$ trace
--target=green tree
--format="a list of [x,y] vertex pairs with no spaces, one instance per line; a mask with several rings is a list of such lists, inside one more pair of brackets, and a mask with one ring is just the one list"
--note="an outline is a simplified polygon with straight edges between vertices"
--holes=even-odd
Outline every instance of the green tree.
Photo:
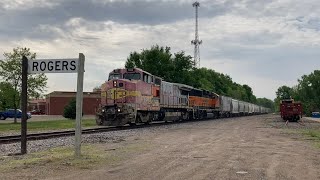
[[275,101],[274,99],[276,111],[279,111],[280,105],[280,101],[285,99],[289,99],[294,97],[294,92],[293,88],[291,88],[287,86],[281,86],[281,88],[280,86],[276,92],[276,96]]
[[72,98],[67,106],[64,107],[63,117],[70,119],[76,119],[76,99],[74,98]]
[[170,47],[161,47],[157,45],[152,47],[149,49],[144,49],[141,53],[137,52],[132,52],[127,59],[126,64],[126,68],[130,68],[137,67],[142,69],[154,75],[158,76],[162,78],[166,81],[180,83],[192,86],[196,88],[203,89],[217,93],[223,95],[231,96],[231,97],[245,101],[256,103],[256,98],[253,94],[251,87],[247,85],[241,85],[232,81],[231,77],[227,75],[220,73],[213,71],[215,70],[204,68],[195,68],[193,61],[191,56],[187,55],[183,51],[176,53],[172,54],[170,51]]
[[152,74],[162,78],[167,81],[173,82],[184,83],[188,82],[191,78],[190,73],[193,67],[192,57],[184,54],[186,53],[182,51],[174,54],[174,56],[170,51],[170,47],[162,47],[155,45],[149,49],[145,49],[140,53],[136,52],[132,52],[127,59],[125,66],[127,68],[131,68],[135,67],[140,68]]
[[320,109],[320,95],[319,97],[320,91],[320,72],[319,70],[315,70],[315,71],[308,75],[303,75],[300,80],[299,78],[298,81],[298,85],[293,88],[295,91],[294,98],[300,101],[302,101],[304,108],[306,114],[309,115],[314,111],[319,111]]
[[[15,100],[13,98],[14,96],[19,97],[19,92],[14,90],[14,89],[10,83],[6,82],[0,82],[0,110],[5,110],[5,109],[14,107],[14,102]],[[18,104],[20,102],[16,100],[16,104]]]
[[269,108],[270,108],[273,112],[275,108],[275,104],[274,101],[271,100],[266,98],[257,98],[257,104],[261,106]]
[[[22,74],[21,76],[22,69],[22,57],[25,56],[30,60],[34,60],[36,57],[36,53],[32,53],[29,48],[24,48],[18,47],[13,49],[13,52],[6,53],[5,51],[4,56],[5,59],[0,61],[0,77],[6,82],[11,84],[14,90],[14,92],[19,92],[20,95],[21,93]],[[35,98],[39,97],[44,90],[46,86],[47,82],[47,78],[45,74],[29,74],[28,77],[28,97],[31,98]],[[20,96],[15,93],[11,93],[12,97],[14,103],[12,107],[16,110],[20,101]],[[13,123],[17,123],[16,117]]]
[[293,89],[287,86],[282,86],[280,87],[279,87],[276,93],[277,97],[281,100],[284,99],[288,99],[292,98],[293,94]]

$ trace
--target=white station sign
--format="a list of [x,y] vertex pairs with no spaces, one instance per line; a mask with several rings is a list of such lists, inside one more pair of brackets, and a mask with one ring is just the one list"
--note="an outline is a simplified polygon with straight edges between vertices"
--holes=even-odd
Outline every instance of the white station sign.
[[[76,157],[80,157],[81,153],[81,124],[83,104],[83,81],[84,73],[85,57],[83,53],[79,53],[79,58],[69,59],[46,59],[28,60],[28,72],[25,72],[27,58],[23,56],[23,77],[26,77],[26,73],[32,74],[41,73],[77,73],[77,83],[76,106],[76,111],[75,144],[75,153]],[[22,80],[25,85],[23,92],[27,93],[27,82],[26,83],[27,78],[23,78]],[[27,96],[27,94],[22,95]]]
[[76,59],[45,59],[29,60],[28,63],[28,73],[32,74],[39,73],[77,73],[79,66],[78,68],[79,59],[75,58]]

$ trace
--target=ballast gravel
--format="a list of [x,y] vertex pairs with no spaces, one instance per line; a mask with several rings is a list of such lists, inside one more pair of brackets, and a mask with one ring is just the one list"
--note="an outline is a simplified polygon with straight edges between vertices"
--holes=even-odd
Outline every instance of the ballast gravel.
[[[108,143],[106,142],[116,143],[121,141],[125,141],[127,137],[137,137],[146,135],[150,135],[157,132],[164,131],[177,128],[186,128],[195,127],[197,123],[205,123],[205,120],[200,122],[194,122],[174,124],[165,124],[158,126],[145,127],[141,128],[125,130],[105,132],[92,134],[82,134],[82,143]],[[62,137],[50,139],[32,141],[28,141],[27,145],[28,153],[30,153],[42,151],[57,147],[69,147],[74,145],[74,136],[65,136],[67,137]],[[0,156],[5,156],[15,154],[20,152],[20,142],[15,143],[7,144],[0,144]]]

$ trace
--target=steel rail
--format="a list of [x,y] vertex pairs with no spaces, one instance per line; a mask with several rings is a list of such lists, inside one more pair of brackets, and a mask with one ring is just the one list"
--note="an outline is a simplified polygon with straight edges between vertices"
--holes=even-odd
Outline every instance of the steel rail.
[[[68,130],[66,131],[57,131],[51,132],[37,133],[27,134],[27,140],[37,140],[54,138],[66,136],[70,136],[75,135],[75,131],[73,130]],[[129,127],[119,127],[121,128],[113,127],[99,127],[101,128],[97,128],[83,129],[82,132],[84,134],[90,134],[95,133],[112,131],[129,129]],[[21,135],[10,135],[8,136],[0,136],[0,144],[6,144],[13,143],[21,141]]]
[[[158,126],[163,125],[168,123],[153,123],[151,124],[143,124],[135,126],[124,126],[116,127],[112,126],[106,127],[90,128],[86,129],[82,129],[82,134],[90,134],[104,132],[117,131],[133,129],[137,129],[149,127],[154,126]],[[33,140],[39,140],[55,138],[75,135],[75,130],[68,130],[64,131],[55,131],[51,132],[35,133],[27,134],[27,139],[28,141]],[[10,135],[8,136],[0,136],[0,144],[7,144],[19,142],[21,141],[21,135]]]

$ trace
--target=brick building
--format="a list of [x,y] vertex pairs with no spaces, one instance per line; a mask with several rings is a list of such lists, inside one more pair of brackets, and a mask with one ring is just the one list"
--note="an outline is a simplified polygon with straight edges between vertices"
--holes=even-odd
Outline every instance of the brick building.
[[[45,111],[47,115],[62,115],[64,110],[64,107],[69,104],[69,103],[72,98],[76,98],[76,92],[55,91],[50,93],[46,96],[46,109]],[[100,97],[101,93],[98,91],[94,92],[83,92],[83,114],[86,115],[94,115],[96,110],[99,106],[100,102]]]
[[41,112],[46,112],[46,99],[33,99],[28,102],[28,106],[27,110],[30,111],[37,109],[43,111]]

